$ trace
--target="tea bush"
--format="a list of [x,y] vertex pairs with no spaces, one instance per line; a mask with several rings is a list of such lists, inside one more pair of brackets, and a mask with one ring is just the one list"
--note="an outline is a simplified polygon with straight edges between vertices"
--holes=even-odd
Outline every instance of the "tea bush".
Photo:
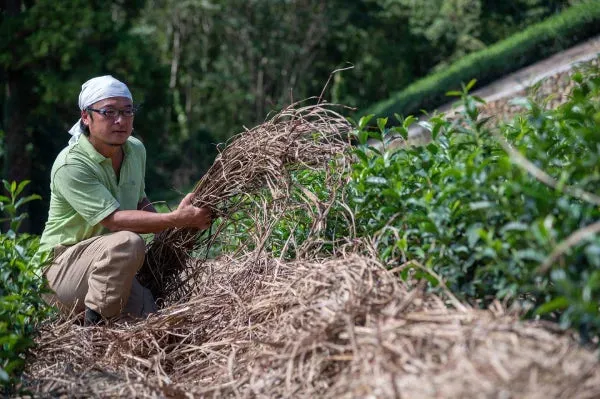
[[32,346],[37,324],[49,314],[49,309],[43,301],[40,296],[44,291],[41,271],[46,262],[47,257],[43,254],[36,256],[39,245],[39,237],[31,235],[17,233],[21,221],[26,217],[25,213],[20,213],[19,208],[25,203],[39,198],[35,195],[20,198],[20,195],[28,182],[26,181],[19,184],[3,182],[10,196],[0,196],[0,209],[4,211],[7,216],[5,220],[9,222],[10,227],[6,233],[0,234],[0,393],[6,394],[15,388],[19,376],[25,365],[25,355]]
[[[449,287],[464,298],[485,305],[495,298],[512,299],[531,309],[529,315],[539,315],[560,321],[562,326],[578,328],[584,341],[600,333],[600,238],[593,231],[598,232],[600,180],[600,71],[589,68],[572,76],[577,84],[568,102],[556,110],[547,110],[529,100],[517,100],[528,109],[524,114],[501,126],[491,126],[492,122],[481,117],[477,105],[482,100],[467,95],[471,84],[459,93],[464,109],[453,121],[441,115],[434,116],[425,124],[434,140],[426,146],[407,146],[394,151],[365,148],[368,137],[385,139],[393,134],[406,136],[413,117],[402,120],[399,126],[387,128],[387,119],[378,119],[378,131],[367,131],[368,117],[360,121],[357,136],[364,145],[356,150],[358,162],[354,165],[349,190],[354,210],[363,235],[373,236],[381,258],[392,266],[415,260],[443,277]],[[437,279],[427,276],[435,284]],[[540,267],[546,261],[549,267]]]
[[[315,239],[319,246],[318,250],[324,253],[331,253],[334,247],[348,236],[348,225],[345,211],[339,201],[343,190],[342,180],[347,178],[344,168],[337,167],[336,160],[332,160],[327,171],[302,168],[290,172],[289,200],[286,207],[276,211],[277,198],[273,198],[273,193],[269,190],[262,190],[257,193],[243,195],[242,210],[235,213],[226,221],[220,219],[215,222],[214,230],[221,229],[222,231],[210,249],[208,257],[215,257],[224,253],[233,253],[247,249],[253,249],[255,244],[260,241],[259,237],[266,237],[263,248],[273,256],[285,259],[295,259],[303,249],[307,249],[305,244],[308,238]],[[261,223],[257,223],[255,217],[261,217]],[[264,230],[258,231],[258,227],[268,229]],[[263,212],[255,212],[258,207]]]

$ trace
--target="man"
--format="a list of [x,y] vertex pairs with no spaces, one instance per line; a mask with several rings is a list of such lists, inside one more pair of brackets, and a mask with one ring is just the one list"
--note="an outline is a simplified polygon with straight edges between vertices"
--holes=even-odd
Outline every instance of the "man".
[[56,158],[50,176],[51,196],[48,220],[41,238],[40,251],[49,251],[53,261],[45,273],[53,293],[47,300],[64,311],[85,311],[85,325],[92,325],[121,314],[142,317],[157,310],[151,293],[137,282],[135,275],[144,262],[145,244],[139,233],[155,233],[171,227],[186,227],[205,229],[210,225],[210,213],[208,209],[194,207],[191,202],[193,195],[188,193],[174,212],[157,214],[146,196],[144,183],[146,154],[143,144],[132,136],[135,109],[131,93],[125,84],[110,76],[100,76],[83,83],[79,99],[81,118],[69,132],[73,136],[66,147]]

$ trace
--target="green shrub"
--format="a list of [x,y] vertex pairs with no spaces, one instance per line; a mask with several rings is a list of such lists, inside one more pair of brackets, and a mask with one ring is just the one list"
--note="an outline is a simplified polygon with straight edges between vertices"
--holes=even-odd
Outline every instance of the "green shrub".
[[41,271],[46,262],[46,255],[36,256],[39,245],[39,237],[26,234],[17,234],[18,227],[25,216],[19,213],[19,208],[25,203],[37,198],[37,196],[19,197],[28,182],[10,184],[5,181],[3,182],[10,196],[0,196],[0,202],[11,227],[6,233],[0,234],[0,393],[8,393],[13,390],[24,367],[26,353],[33,345],[33,339],[37,324],[48,315],[49,309],[40,296],[45,291]]
[[[414,260],[443,276],[449,288],[463,297],[485,305],[495,298],[510,298],[533,308],[529,315],[540,314],[560,321],[564,327],[577,326],[585,339],[600,332],[600,239],[597,234],[589,234],[572,242],[550,262],[548,270],[539,267],[567,238],[580,229],[592,226],[600,220],[600,120],[600,72],[595,69],[574,75],[577,85],[568,103],[555,110],[546,110],[530,101],[519,100],[529,108],[525,114],[500,127],[487,128],[486,121],[480,119],[476,99],[463,92],[462,99],[465,109],[457,120],[451,121],[440,115],[432,117],[427,124],[434,141],[426,146],[407,147],[381,153],[363,148],[355,150],[359,161],[354,165],[353,178],[349,190],[357,220],[363,235],[372,236],[382,259],[392,265]],[[365,118],[357,134],[364,144],[369,136],[378,137],[394,134],[404,135],[415,118],[409,117],[398,127],[387,129],[385,119],[378,120],[379,132],[367,132]],[[504,143],[508,143],[531,163],[508,153]]]
[[39,245],[39,237],[27,235],[11,236],[3,233],[0,238],[0,383],[7,387],[16,381],[12,380],[19,375],[25,364],[24,356],[27,350],[33,346],[33,337],[36,330],[36,324],[42,320],[47,314],[47,307],[41,298],[42,288],[41,267],[44,263],[44,259],[33,260]]
[[445,102],[445,93],[462,83],[475,78],[481,84],[485,84],[573,45],[600,32],[600,0],[590,0],[571,7],[565,11],[485,49],[466,56],[442,71],[419,80],[388,99],[375,104],[361,114],[372,114],[383,117],[390,117],[397,113],[404,115],[418,112],[422,109],[431,110]]

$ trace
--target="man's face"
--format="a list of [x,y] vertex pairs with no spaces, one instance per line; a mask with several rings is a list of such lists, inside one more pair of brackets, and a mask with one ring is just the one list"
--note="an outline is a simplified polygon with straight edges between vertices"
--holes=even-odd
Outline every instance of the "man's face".
[[[95,143],[113,146],[119,146],[124,144],[132,133],[133,127],[133,116],[126,117],[123,113],[118,111],[133,111],[133,103],[129,98],[123,97],[112,97],[97,102],[89,107],[97,111],[88,111],[92,114],[92,118],[86,110],[82,111],[82,121],[89,127],[90,133],[89,139],[93,144]],[[103,114],[104,111],[113,112],[117,111],[117,115],[113,117]]]

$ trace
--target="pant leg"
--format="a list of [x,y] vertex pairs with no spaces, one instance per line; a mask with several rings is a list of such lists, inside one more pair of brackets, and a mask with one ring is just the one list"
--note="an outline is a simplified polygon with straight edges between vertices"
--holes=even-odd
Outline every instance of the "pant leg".
[[57,256],[52,265],[46,273],[50,286],[55,293],[54,298],[62,310],[82,311],[85,305],[106,317],[114,317],[123,311],[128,301],[135,274],[143,263],[145,251],[145,244],[142,238],[137,234],[124,231],[91,238],[69,247]]
[[46,270],[45,275],[52,292],[43,296],[44,300],[51,305],[57,307],[61,312],[66,313],[72,312],[79,313],[85,309],[85,299],[88,289],[88,280],[93,262],[92,260],[87,266],[78,260],[93,242],[101,238],[101,236],[97,236],[80,242],[71,246],[60,246],[55,248],[53,262],[50,267]]
[[157,311],[157,307],[152,294],[149,289],[145,288],[138,282],[137,278],[134,278],[131,289],[128,301],[122,313],[127,315],[131,315],[137,317],[147,317],[148,315]]

